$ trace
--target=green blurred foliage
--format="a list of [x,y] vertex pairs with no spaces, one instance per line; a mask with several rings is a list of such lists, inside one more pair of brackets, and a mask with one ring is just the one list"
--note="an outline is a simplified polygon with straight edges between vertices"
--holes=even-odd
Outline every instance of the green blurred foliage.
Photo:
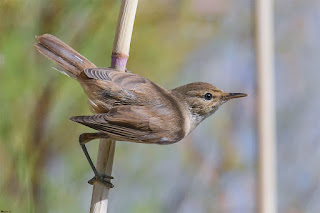
[[[33,45],[35,41],[35,36],[47,33],[55,35],[101,67],[109,66],[114,35],[121,1],[111,0],[106,1],[62,0],[51,1],[47,0],[0,0],[0,7],[0,159],[1,163],[0,188],[0,209],[15,212],[53,212],[83,212],[83,208],[79,204],[84,200],[76,195],[84,193],[84,188],[78,187],[86,184],[81,177],[90,170],[77,142],[77,136],[86,129],[68,121],[68,116],[90,114],[86,98],[81,88],[75,81],[62,75],[50,67],[54,65],[36,51]],[[204,22],[190,11],[190,6],[187,1],[171,1],[172,5],[168,6],[169,1],[151,1],[141,0],[139,3],[131,46],[130,58],[128,64],[128,70],[144,76],[158,83],[171,86],[175,80],[183,58],[193,47],[211,37],[215,32],[215,25]],[[133,205],[132,212],[150,212],[160,204],[151,199]],[[131,151],[123,146],[116,151],[125,153]],[[55,168],[55,162],[61,160],[63,168]],[[97,143],[90,150],[95,157],[97,147]]]

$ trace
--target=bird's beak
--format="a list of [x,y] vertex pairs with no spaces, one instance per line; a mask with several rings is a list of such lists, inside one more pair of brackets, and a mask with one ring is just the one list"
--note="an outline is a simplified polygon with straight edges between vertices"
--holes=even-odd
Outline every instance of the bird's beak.
[[224,100],[226,100],[226,101],[231,99],[245,97],[247,96],[247,94],[241,93],[228,93],[224,96]]

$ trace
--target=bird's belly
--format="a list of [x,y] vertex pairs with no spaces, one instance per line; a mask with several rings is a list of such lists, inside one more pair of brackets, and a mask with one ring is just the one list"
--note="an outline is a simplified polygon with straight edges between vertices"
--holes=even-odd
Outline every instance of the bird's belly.
[[162,145],[166,145],[175,143],[181,141],[179,140],[173,140],[166,137],[162,137],[162,138],[159,139],[161,140],[158,140],[157,144]]
[[148,143],[153,143],[157,144],[162,145],[172,144],[178,142],[184,138],[184,135],[181,134],[181,131],[176,131],[178,132],[172,132],[169,134],[157,134],[146,136],[149,138],[145,140],[143,140],[143,142]]

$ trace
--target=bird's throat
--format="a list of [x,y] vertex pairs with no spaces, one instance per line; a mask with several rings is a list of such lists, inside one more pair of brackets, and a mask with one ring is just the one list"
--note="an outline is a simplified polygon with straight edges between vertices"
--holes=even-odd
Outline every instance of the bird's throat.
[[191,113],[190,128],[190,132],[196,128],[206,117],[197,113]]

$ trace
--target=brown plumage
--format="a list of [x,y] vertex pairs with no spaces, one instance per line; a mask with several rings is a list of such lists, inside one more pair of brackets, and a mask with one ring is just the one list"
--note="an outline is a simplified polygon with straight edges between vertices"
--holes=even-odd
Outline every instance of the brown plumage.
[[90,106],[94,111],[100,113],[90,116],[80,116],[72,117],[71,120],[82,124],[101,132],[99,134],[91,135],[83,135],[82,140],[82,145],[90,140],[99,137],[109,137],[117,140],[144,143],[169,144],[180,141],[187,135],[202,121],[217,110],[223,103],[232,98],[244,97],[247,94],[239,93],[226,93],[210,84],[200,82],[188,84],[171,90],[167,90],[145,78],[138,75],[126,72],[122,72],[109,68],[97,68],[94,64],[67,45],[52,35],[45,34],[41,36],[37,37],[38,41],[35,45],[40,53],[44,55],[58,64],[64,69],[63,73],[79,81],[89,99]]

